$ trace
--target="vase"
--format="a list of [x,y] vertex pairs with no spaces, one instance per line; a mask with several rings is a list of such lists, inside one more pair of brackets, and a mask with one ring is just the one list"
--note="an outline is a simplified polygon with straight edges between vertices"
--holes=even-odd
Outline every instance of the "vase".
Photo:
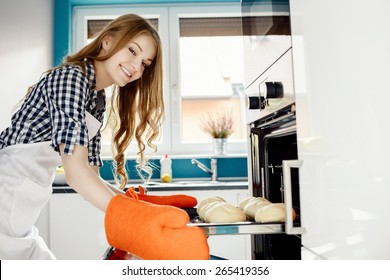
[[227,153],[227,138],[213,138],[213,149],[214,155],[226,155]]

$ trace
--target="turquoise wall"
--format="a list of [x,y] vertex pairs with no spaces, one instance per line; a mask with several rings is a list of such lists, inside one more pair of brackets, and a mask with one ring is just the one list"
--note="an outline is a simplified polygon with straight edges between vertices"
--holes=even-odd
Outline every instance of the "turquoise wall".
[[[225,158],[217,158],[217,174],[219,179],[239,177],[247,177],[247,157],[237,157],[231,158],[227,157]],[[191,163],[191,158],[182,158],[178,159],[172,159],[172,175],[173,179],[204,178],[210,178],[210,175],[209,175]],[[112,160],[104,160],[103,165],[100,169],[101,177],[107,180],[114,180]],[[126,170],[128,171],[128,175],[131,180],[139,180],[140,178],[137,173],[135,167],[135,160],[127,160],[126,165]],[[159,160],[151,160],[152,165],[153,164],[157,166],[153,173],[152,179],[158,179],[160,175],[159,169],[160,165]],[[210,168],[210,159],[197,159],[205,165]]]

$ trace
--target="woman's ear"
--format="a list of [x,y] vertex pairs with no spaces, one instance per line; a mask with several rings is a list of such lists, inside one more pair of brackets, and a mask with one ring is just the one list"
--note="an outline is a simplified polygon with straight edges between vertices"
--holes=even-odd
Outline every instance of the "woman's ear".
[[109,51],[111,47],[112,43],[112,37],[108,35],[104,37],[102,41],[102,47],[105,51]]

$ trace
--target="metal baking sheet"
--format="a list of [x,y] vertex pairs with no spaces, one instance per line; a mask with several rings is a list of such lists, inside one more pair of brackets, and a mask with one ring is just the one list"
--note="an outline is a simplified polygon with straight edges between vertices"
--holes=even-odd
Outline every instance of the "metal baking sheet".
[[205,223],[201,222],[193,223],[189,223],[188,226],[195,226],[200,227],[204,231],[206,235],[220,235],[253,234],[273,234],[284,233],[284,223],[263,223],[255,222],[247,221],[249,222],[225,223]]

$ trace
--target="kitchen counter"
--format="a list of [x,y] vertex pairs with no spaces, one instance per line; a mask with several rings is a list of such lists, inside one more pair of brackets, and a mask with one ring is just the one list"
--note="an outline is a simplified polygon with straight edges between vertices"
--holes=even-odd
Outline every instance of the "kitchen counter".
[[151,182],[147,184],[143,184],[142,186],[151,191],[168,191],[175,190],[179,191],[192,190],[220,190],[225,189],[223,190],[234,189],[248,189],[248,181],[218,181],[214,182],[210,181],[193,181],[189,180],[187,181],[176,181],[169,183]]
[[[146,184],[144,183],[136,183],[128,184],[128,187],[135,186],[136,188],[140,185],[148,191],[179,191],[202,190],[227,190],[248,189],[248,180],[223,180],[214,182],[207,180],[194,180],[181,180],[175,181],[168,183],[162,183],[157,181],[153,181]],[[76,193],[70,186],[66,185],[53,185],[53,193]],[[108,183],[113,183],[112,181]]]

